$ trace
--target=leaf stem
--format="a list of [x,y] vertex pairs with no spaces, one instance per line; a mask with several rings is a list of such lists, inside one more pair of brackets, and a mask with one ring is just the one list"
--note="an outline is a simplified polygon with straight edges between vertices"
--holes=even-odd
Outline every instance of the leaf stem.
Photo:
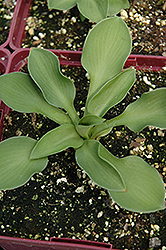
[[67,108],[67,112],[71,119],[74,125],[77,125],[79,123],[79,119],[80,120],[75,108],[73,105],[70,105],[68,109]]

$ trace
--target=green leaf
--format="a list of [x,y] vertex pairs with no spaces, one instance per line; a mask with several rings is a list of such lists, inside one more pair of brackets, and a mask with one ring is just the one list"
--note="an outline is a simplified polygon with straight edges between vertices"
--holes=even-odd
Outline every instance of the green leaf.
[[32,150],[36,143],[36,140],[33,139],[28,137],[13,137],[8,139],[1,142],[0,145],[0,190],[12,189],[21,186],[27,182],[33,174],[40,172],[47,166],[47,158],[44,158],[36,160],[30,160],[30,154]]
[[86,139],[90,138],[91,134],[91,129],[92,131],[93,126],[95,126],[95,125],[103,123],[106,120],[102,118],[94,115],[88,115],[83,117],[82,117],[79,122],[79,123],[76,127],[77,130],[81,137],[86,138]]
[[69,114],[74,121],[78,121],[78,118],[75,110],[73,106],[73,102],[75,97],[75,87],[73,83],[70,79],[66,77],[60,72],[60,68],[59,61],[56,55],[55,55],[51,52],[47,50],[35,48],[33,48],[30,52],[28,63],[28,68],[31,76],[42,92],[44,97],[47,101],[49,103],[54,106],[62,108],[64,108]]
[[67,10],[75,6],[76,4],[76,0],[48,0],[48,8],[52,9]]
[[106,122],[99,124],[94,127],[91,131],[91,139],[97,139],[101,137],[105,136],[110,133],[110,132],[112,129],[112,127],[108,126]]
[[108,16],[111,16],[120,12],[120,10],[124,9],[129,8],[130,5],[129,4],[128,0],[109,0]]
[[126,60],[130,53],[132,45],[131,37],[127,26],[120,17],[114,17],[108,18],[103,20],[96,25],[89,33],[84,44],[81,61],[83,66],[89,74],[90,78],[90,86],[88,96],[88,100],[108,81],[120,73]]
[[129,4],[128,0],[48,0],[48,7],[51,9],[67,10],[73,7],[77,4],[81,14],[89,19],[94,22],[97,22],[107,17],[107,13],[110,16],[116,14],[122,9],[130,7],[129,6]]
[[78,150],[77,148],[75,156],[78,164],[89,176],[96,184],[102,187],[112,190],[117,190],[124,191],[125,189],[125,185],[123,180],[121,176],[117,170],[114,167],[111,162],[105,162],[107,161],[101,159],[98,153],[99,145],[101,144],[97,141],[93,140],[86,140],[83,145]]
[[60,124],[68,123],[72,123],[69,117],[61,110],[49,104],[44,98],[39,89],[28,75],[24,73],[20,72],[15,72],[13,73],[12,73],[0,76],[0,97],[6,105],[15,110],[20,112],[31,113],[40,113],[47,116],[48,117],[54,121]]
[[111,157],[112,163],[120,173],[122,176],[126,185],[126,192],[119,192],[109,191],[112,198],[122,207],[129,210],[136,212],[141,212],[145,213],[152,212],[162,209],[164,209],[164,199],[165,193],[164,184],[157,170],[153,167],[148,164],[140,158],[135,156],[131,156],[120,159],[114,159],[114,163]]
[[87,115],[83,117],[82,117],[79,122],[80,125],[92,125],[93,126],[101,123],[105,121],[106,120],[102,118],[95,115]]
[[82,22],[87,18],[85,17],[80,13],[80,15],[79,15]]
[[97,22],[107,17],[108,4],[108,0],[77,0],[77,3],[79,11],[87,18],[94,22]]
[[91,131],[93,126],[91,125],[87,126],[89,125],[77,125],[76,128],[77,131],[80,136],[85,139],[89,139],[91,134]]
[[74,126],[70,124],[66,124],[58,127],[52,130],[47,133],[38,141],[33,150],[30,157],[31,159],[35,159],[44,157],[50,155],[60,152],[70,147],[76,148],[80,147],[83,143],[83,139],[79,136],[75,130]]
[[115,77],[109,81],[89,100],[87,109],[89,113],[94,114],[101,117],[112,107],[121,101],[126,95],[129,90],[133,84],[135,80],[135,70],[133,69],[128,69],[119,74]]
[[129,127],[132,131],[137,132],[141,131],[141,130],[147,126],[151,126],[158,127],[165,129],[166,127],[166,88],[161,88],[142,94],[142,96],[134,102],[130,104],[122,114],[106,122],[107,125],[111,127],[114,126],[125,125]]
[[148,164],[142,159],[136,156],[130,156],[122,158],[118,158],[114,156],[102,146],[100,146],[99,151],[99,156],[104,160],[111,163],[119,172],[123,179],[126,186],[126,192],[117,192],[109,190],[110,195],[114,200],[116,202],[122,207],[129,210],[136,212],[145,212],[143,213],[158,211],[156,210],[164,209],[164,199],[165,193],[164,184],[160,175],[156,169]]

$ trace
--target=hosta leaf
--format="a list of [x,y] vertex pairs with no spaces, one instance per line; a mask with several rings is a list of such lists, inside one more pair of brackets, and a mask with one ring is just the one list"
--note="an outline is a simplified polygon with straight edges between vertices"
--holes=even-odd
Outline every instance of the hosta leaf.
[[78,8],[81,13],[86,17],[92,21],[95,22],[97,22],[107,17],[108,4],[108,0],[77,0]]
[[128,69],[119,74],[115,77],[109,81],[89,100],[87,110],[88,108],[88,113],[94,114],[97,116],[101,116],[101,117],[112,107],[121,101],[125,96],[133,84],[135,80],[135,70],[133,69]]
[[129,8],[130,5],[129,4],[128,0],[109,0],[109,2],[108,15],[111,16],[118,13],[121,9]]
[[150,125],[155,127],[166,128],[166,88],[160,88],[143,94],[139,99],[129,105],[124,112],[120,115],[111,120],[105,123],[109,126],[127,125],[132,131],[137,132],[141,131],[145,127]]
[[26,74],[21,72],[15,72],[6,75],[2,75],[0,78],[0,97],[4,102],[6,105],[15,110],[20,112],[31,113],[35,112],[36,113],[40,113],[47,116],[48,117],[56,122],[60,124],[68,123],[72,123],[69,117],[61,110],[49,104],[44,98],[39,89],[35,84],[31,78]]
[[89,176],[95,183],[102,187],[113,190],[117,190],[124,191],[125,189],[125,185],[123,180],[121,176],[117,170],[114,167],[111,162],[107,162],[99,157],[98,150],[100,144],[98,141],[92,140],[86,140],[83,145],[78,150],[77,148],[75,157],[78,164]]
[[76,4],[76,0],[48,0],[48,6],[51,10],[52,9],[67,10],[75,6]]
[[93,126],[91,125],[87,126],[89,125],[77,125],[76,128],[77,131],[80,136],[85,139],[89,139],[91,134],[91,131]]
[[98,124],[100,124],[104,122],[106,120],[102,118],[94,115],[87,115],[83,117],[80,120],[78,125],[77,126],[77,130],[80,135],[84,138],[88,139],[91,135],[91,131],[93,127],[94,126]]
[[122,177],[126,185],[126,192],[121,192],[109,191],[113,199],[122,207],[129,210],[137,212],[153,212],[157,210],[164,209],[164,199],[165,193],[164,184],[157,170],[153,167],[148,164],[142,159],[136,156],[129,156],[121,159],[117,158],[110,153],[102,146],[100,146],[99,151],[99,155],[102,159],[112,163],[113,166],[118,170]]
[[128,28],[121,18],[117,17],[108,18],[103,20],[96,25],[89,33],[84,44],[83,52],[81,61],[83,66],[89,74],[90,78],[90,87],[88,95],[88,98],[92,97],[106,82],[120,73],[126,60],[130,53],[132,44],[131,37]]
[[164,208],[164,197],[165,195],[164,184],[159,174],[155,168],[151,167],[147,164],[145,164],[141,158],[137,158],[133,156],[133,157],[128,158],[121,162],[118,169],[122,175],[126,184],[127,191],[122,194],[118,192],[117,193],[110,191],[112,198],[122,207],[132,211],[145,213],[149,212],[153,212]]
[[94,127],[91,132],[91,139],[94,139],[99,138],[108,134],[112,129],[112,127],[107,125],[107,121],[101,124],[99,124]]
[[28,66],[30,74],[32,78],[41,90],[46,100],[52,105],[57,107],[64,108],[69,114],[72,118],[74,121],[76,114],[76,112],[73,107],[73,103],[75,96],[75,89],[74,85],[70,79],[66,77],[60,72],[60,68],[59,61],[56,55],[55,55],[51,52],[47,50],[35,48],[33,48],[30,52],[28,63]]
[[95,115],[87,115],[83,117],[82,117],[79,122],[80,125],[93,125],[91,126],[99,124],[105,121],[106,120],[102,118]]
[[65,124],[67,125],[62,125],[52,130],[47,133],[38,141],[31,154],[30,158],[33,159],[41,158],[46,156],[54,154],[62,151],[68,148],[69,147],[77,148],[81,146],[83,143],[83,139],[79,136],[75,130],[74,126],[70,124]]
[[27,182],[33,174],[40,172],[47,166],[47,158],[44,158],[36,160],[30,160],[30,154],[37,141],[31,138],[27,137],[13,137],[8,139],[1,142],[0,145],[0,190],[12,189],[21,186]]

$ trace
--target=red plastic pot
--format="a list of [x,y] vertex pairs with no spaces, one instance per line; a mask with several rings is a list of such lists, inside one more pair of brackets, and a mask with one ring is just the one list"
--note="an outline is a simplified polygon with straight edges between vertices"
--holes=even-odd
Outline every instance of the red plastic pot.
[[2,141],[2,134],[3,124],[4,114],[4,110],[2,109],[0,109],[0,141]]
[[12,50],[16,50],[17,48],[21,48],[22,41],[24,40],[25,36],[25,30],[26,20],[28,16],[29,11],[32,0],[18,0],[16,4],[12,20],[8,37],[7,41],[1,46],[6,47],[8,44]]
[[[137,70],[141,70],[145,71],[148,70],[155,71],[159,71],[164,67],[166,67],[166,57],[158,56],[153,56],[145,55],[147,56],[137,55],[131,54],[128,58],[124,66],[125,68],[128,67],[133,67]],[[81,59],[82,51],[80,51],[56,50],[50,49],[48,49],[58,56],[61,65],[67,65],[75,67],[78,66],[82,66],[81,63]],[[19,71],[21,67],[25,65],[26,62],[27,64],[27,60],[29,53],[30,49],[28,48],[24,48],[26,49],[18,49],[11,55],[10,62],[7,67],[6,73],[7,71],[7,73],[15,71]]]
[[[30,50],[29,48],[25,48],[23,49],[18,49],[12,53],[9,63],[7,66],[6,72],[8,73],[10,72],[19,71],[27,62],[28,57]],[[81,58],[82,52],[80,51],[76,51],[58,50],[49,50],[51,51],[58,56],[59,60],[61,65],[67,65],[76,67],[77,66],[81,66]]]
[[9,52],[10,51],[2,47],[0,47],[0,74],[4,74],[6,71],[7,66],[9,61],[9,59],[11,55],[11,53]]
[[[10,51],[2,47],[0,47],[0,74],[5,74],[7,69],[7,65],[9,65],[9,62],[11,54],[12,53],[8,52]],[[3,110],[5,114],[9,113],[9,109],[0,99],[0,109],[4,109]],[[2,133],[2,124],[1,126],[2,121],[0,119],[0,136]]]
[[24,239],[0,236],[0,247],[4,250],[27,250],[31,248],[31,249],[36,250],[49,250],[47,249],[54,250],[115,250],[111,244],[103,243],[88,241],[71,239],[61,238],[51,238],[50,241],[43,241]]

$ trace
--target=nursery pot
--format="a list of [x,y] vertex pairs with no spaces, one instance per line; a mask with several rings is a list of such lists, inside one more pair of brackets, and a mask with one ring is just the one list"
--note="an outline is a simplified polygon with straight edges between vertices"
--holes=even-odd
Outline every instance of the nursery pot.
[[3,109],[0,109],[0,141],[2,140],[2,136],[3,122],[4,113]]
[[72,239],[62,238],[51,238],[50,241],[43,241],[24,239],[0,236],[0,249],[3,250],[27,250],[31,248],[31,249],[36,250],[45,250],[49,249],[54,250],[115,250],[111,244],[103,243],[88,241]]

